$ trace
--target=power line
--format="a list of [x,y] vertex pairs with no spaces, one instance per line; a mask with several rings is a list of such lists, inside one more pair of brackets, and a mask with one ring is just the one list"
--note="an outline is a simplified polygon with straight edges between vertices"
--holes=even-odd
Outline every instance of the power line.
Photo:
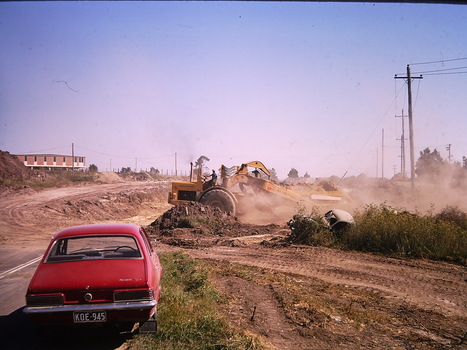
[[417,88],[415,99],[413,106],[413,113],[416,109],[416,108],[418,100],[419,93],[420,87],[420,80],[422,79],[418,79],[418,83]]
[[462,66],[460,67],[448,68],[433,70],[427,71],[415,72],[412,74],[422,74],[429,73],[442,72],[455,70],[462,69],[466,69],[467,67],[467,66]]
[[425,74],[423,75],[430,76],[447,75],[453,75],[462,74],[466,74],[467,72],[467,71],[463,71],[465,72],[455,72],[439,73],[431,73]]
[[423,65],[430,64],[441,63],[457,61],[463,60],[467,60],[467,57],[463,57],[465,58],[459,58],[443,60],[427,62],[412,63],[408,65]]
[[359,157],[361,153],[366,147],[366,146],[370,139],[371,139],[381,123],[388,113],[390,108],[395,102],[400,93],[403,90],[404,86],[403,84],[401,87],[394,98],[389,105],[374,128],[360,149],[351,160],[348,167],[346,172],[345,173],[342,177],[343,179],[345,175],[352,167],[357,158],[359,158]]

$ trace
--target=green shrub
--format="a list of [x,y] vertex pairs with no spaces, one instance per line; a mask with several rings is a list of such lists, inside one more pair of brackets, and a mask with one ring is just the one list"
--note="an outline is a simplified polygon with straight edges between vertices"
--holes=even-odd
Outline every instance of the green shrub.
[[304,214],[305,210],[304,208],[300,208],[298,213],[294,215],[292,219],[287,223],[291,230],[291,234],[288,238],[289,242],[297,244],[304,244],[316,246],[320,245],[327,246],[332,246],[337,243],[337,239],[335,236],[325,223],[320,215],[317,214],[317,209],[314,207],[309,215]]
[[435,216],[435,218],[439,220],[443,220],[455,224],[461,228],[465,231],[467,230],[467,213],[461,211],[458,207],[446,206],[440,213]]
[[467,258],[467,231],[452,220],[442,219],[429,213],[425,215],[403,211],[381,204],[383,205],[368,205],[363,212],[355,214],[356,226],[342,236],[342,241],[348,248],[362,251],[386,253],[419,258],[444,259],[448,258],[463,259]]
[[200,216],[187,216],[189,217],[185,217],[180,220],[177,226],[180,228],[211,228],[212,224],[207,218]]

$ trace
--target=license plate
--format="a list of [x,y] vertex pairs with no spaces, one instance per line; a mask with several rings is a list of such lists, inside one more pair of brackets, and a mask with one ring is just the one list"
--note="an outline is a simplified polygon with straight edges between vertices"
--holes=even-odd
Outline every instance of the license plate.
[[106,311],[92,311],[90,312],[74,312],[73,315],[74,319],[74,323],[87,323],[102,322],[106,322],[107,318],[106,317]]

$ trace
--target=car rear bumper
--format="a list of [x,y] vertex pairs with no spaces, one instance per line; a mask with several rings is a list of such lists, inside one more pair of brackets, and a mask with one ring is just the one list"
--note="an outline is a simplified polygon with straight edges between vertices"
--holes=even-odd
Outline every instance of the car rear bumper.
[[125,311],[137,311],[150,310],[156,307],[158,301],[154,300],[144,301],[114,303],[88,304],[65,305],[45,306],[35,306],[25,307],[23,310],[24,313],[29,314],[50,314],[66,312],[79,312],[94,311],[96,310],[112,312]]

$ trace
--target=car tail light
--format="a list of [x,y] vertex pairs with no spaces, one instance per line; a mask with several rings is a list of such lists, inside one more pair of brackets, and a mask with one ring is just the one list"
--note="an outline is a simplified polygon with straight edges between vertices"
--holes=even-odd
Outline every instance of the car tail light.
[[30,295],[26,296],[26,300],[27,306],[48,306],[63,305],[64,301],[64,298],[62,294],[55,294],[51,295]]
[[114,294],[114,301],[117,302],[136,301],[149,300],[153,300],[154,298],[154,292],[153,290],[149,290],[145,289],[147,290],[134,290],[116,291]]

